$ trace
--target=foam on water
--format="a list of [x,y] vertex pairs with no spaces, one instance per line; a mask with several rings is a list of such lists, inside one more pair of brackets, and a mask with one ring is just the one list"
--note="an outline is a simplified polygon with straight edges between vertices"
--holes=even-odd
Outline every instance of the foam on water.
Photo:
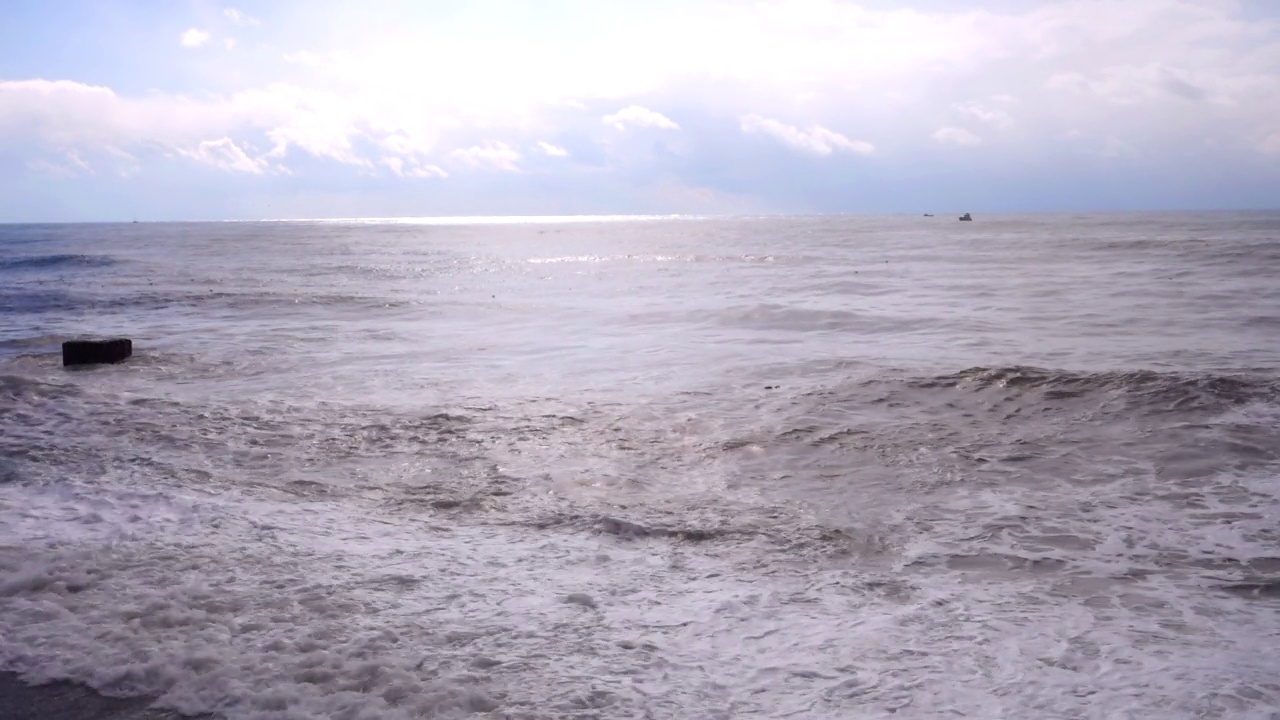
[[[1002,536],[945,540],[961,528],[941,526],[943,540],[923,535],[890,542],[891,565],[862,551],[776,559],[757,541],[690,543],[675,537],[455,524],[348,502],[286,500],[231,491],[149,491],[74,482],[0,486],[0,666],[35,680],[72,677],[109,693],[160,695],[162,705],[189,712],[218,711],[232,718],[447,717],[493,711],[516,717],[805,717],[1096,717],[1271,717],[1280,698],[1280,613],[1276,602],[1222,590],[1253,572],[1275,573],[1275,538],[1261,539],[1277,506],[1272,478],[1236,478],[1228,483],[1254,495],[1255,518],[1238,504],[1205,506],[1206,516],[1228,506],[1245,524],[1206,517],[1169,527],[1168,515],[1134,503],[1097,504],[1096,535],[1066,544],[1026,519],[1029,497],[985,492],[969,501],[1011,529]],[[1180,556],[1220,560],[1196,575]],[[956,504],[948,510],[973,520],[973,511]]]

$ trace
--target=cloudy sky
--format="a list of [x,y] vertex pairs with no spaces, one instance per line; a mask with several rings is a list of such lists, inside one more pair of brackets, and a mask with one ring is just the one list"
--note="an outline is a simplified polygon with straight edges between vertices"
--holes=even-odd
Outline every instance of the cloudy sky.
[[724,0],[417,2],[146,0],[6,0],[0,32],[0,221],[261,218],[501,214],[841,212],[861,213],[1280,207],[1280,3],[1270,0]]

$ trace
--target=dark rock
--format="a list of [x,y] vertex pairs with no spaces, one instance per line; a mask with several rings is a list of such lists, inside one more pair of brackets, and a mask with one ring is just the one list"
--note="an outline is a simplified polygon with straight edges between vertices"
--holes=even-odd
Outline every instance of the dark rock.
[[117,363],[131,356],[132,352],[132,343],[130,339],[117,338],[105,340],[73,340],[64,342],[62,346],[63,362],[64,366],[104,363]]
[[972,221],[972,216],[968,213],[963,214],[965,215],[960,216],[959,220],[962,221]]

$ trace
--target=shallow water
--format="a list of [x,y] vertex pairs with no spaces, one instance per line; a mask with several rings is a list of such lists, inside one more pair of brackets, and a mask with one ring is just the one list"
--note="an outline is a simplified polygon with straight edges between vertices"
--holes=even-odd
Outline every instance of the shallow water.
[[[948,219],[843,217],[419,223],[410,221],[0,226],[0,670],[82,681],[110,693],[158,695],[165,707],[245,718],[480,716],[505,717],[1276,717],[1280,703],[1280,534],[1277,530],[1280,450],[1280,214],[1002,216],[961,224]],[[133,337],[136,356],[119,366],[64,370],[57,352],[62,338],[103,333]]]

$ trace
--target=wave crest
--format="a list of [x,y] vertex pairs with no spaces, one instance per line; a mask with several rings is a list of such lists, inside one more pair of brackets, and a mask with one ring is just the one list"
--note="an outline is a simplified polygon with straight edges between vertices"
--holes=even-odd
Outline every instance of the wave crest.
[[1172,411],[1211,410],[1256,401],[1271,401],[1280,398],[1280,382],[1274,377],[1251,373],[1185,373],[1144,370],[1083,373],[1024,366],[974,367],[956,373],[914,380],[908,383],[912,388],[927,389],[951,388],[981,392],[997,389],[1012,390],[1021,395],[1038,394],[1046,401],[1067,400],[1097,396],[1106,396],[1144,405],[1150,409]]

